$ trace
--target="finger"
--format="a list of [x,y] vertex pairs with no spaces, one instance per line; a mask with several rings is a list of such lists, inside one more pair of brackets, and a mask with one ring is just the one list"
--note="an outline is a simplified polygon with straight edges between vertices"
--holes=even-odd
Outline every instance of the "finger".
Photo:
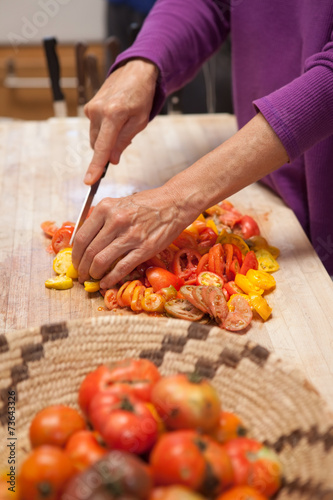
[[120,131],[116,140],[110,159],[113,164],[119,163],[120,157],[123,152],[131,143],[134,137],[142,130],[146,127],[148,121],[144,119],[139,119],[136,117],[131,117],[126,123]]
[[72,253],[72,260],[74,268],[78,270],[80,265],[81,260],[87,247],[99,232],[104,224],[104,217],[102,213],[95,207],[93,212],[78,231],[75,236],[74,241]]
[[150,257],[148,257],[145,249],[141,248],[137,248],[132,250],[119,261],[114,268],[114,269],[104,276],[100,282],[100,286],[102,289],[106,289],[110,288],[127,275],[132,271],[140,264],[146,261]]
[[105,165],[111,158],[111,152],[113,148],[120,130],[123,125],[120,121],[117,125],[112,122],[107,122],[104,120],[99,131],[94,147],[94,153],[93,158],[88,168],[84,181],[86,184],[90,185],[97,181],[101,176],[104,170]]

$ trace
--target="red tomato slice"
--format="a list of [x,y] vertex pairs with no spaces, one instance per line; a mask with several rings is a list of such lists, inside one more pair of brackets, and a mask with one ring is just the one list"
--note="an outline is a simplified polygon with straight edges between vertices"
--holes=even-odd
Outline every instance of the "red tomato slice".
[[231,244],[225,243],[227,244],[223,244],[223,248],[225,255],[225,273],[228,281],[232,280],[234,278],[234,274],[230,272],[230,267],[232,263],[233,253],[233,248],[232,244]]
[[58,227],[56,225],[55,221],[45,221],[41,223],[41,228],[46,236],[50,238],[52,238],[57,231],[58,231]]
[[243,238],[246,239],[251,238],[249,237],[260,235],[260,231],[259,227],[257,223],[251,216],[245,215],[244,215],[239,222],[239,226],[240,225]]
[[70,241],[72,234],[74,230],[74,226],[70,226],[68,225],[64,227],[62,227],[56,231],[56,232],[52,238],[52,244],[53,250],[57,253],[61,250],[70,246]]
[[184,230],[172,243],[180,249],[189,248],[193,249],[197,249],[197,242],[195,237],[191,232]]
[[197,274],[199,274],[204,271],[208,271],[209,259],[209,254],[207,253],[203,255],[200,260],[197,269]]
[[203,299],[203,290],[207,288],[208,287],[202,286],[195,286],[194,289],[192,293],[194,301],[194,306],[196,302],[197,304],[196,308],[197,307],[204,312],[208,314],[212,314],[208,306]]
[[197,269],[201,256],[199,252],[193,249],[189,248],[181,248],[176,254],[172,266],[174,274],[180,278],[184,278],[185,284],[195,284],[197,276]]
[[221,289],[213,286],[208,287],[208,297],[210,310],[211,310],[215,320],[220,324],[224,322],[227,317],[229,312],[227,303],[224,294]]
[[238,295],[231,299],[231,304],[234,308],[234,311],[229,311],[227,316],[221,325],[227,330],[236,332],[245,329],[251,322],[253,316],[251,308],[249,304],[246,299]]
[[209,250],[208,269],[211,272],[213,272],[217,274],[222,277],[223,277],[224,267],[224,252],[221,244],[217,243]]
[[254,251],[250,251],[245,255],[243,263],[239,272],[241,274],[246,275],[247,271],[250,269],[258,270],[258,261]]
[[207,271],[204,271],[199,274],[197,278],[197,284],[200,285],[208,286],[210,285],[222,288],[224,284],[224,282],[223,278],[215,273]]
[[229,294],[231,297],[231,295],[244,293],[236,284],[234,281],[230,281],[226,283],[225,282],[224,287]]
[[206,227],[202,232],[201,231],[197,240],[198,242],[198,249],[201,254],[205,252],[210,248],[216,243],[217,235],[210,227]]
[[171,285],[178,291],[184,283],[184,279],[172,273],[165,269],[158,267],[151,267],[146,270],[146,275],[148,279],[150,284],[153,288],[154,292],[156,292]]

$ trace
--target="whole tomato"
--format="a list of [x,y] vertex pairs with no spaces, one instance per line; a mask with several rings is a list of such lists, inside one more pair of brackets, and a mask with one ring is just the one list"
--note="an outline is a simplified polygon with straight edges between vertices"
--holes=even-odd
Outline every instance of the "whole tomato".
[[233,476],[231,461],[225,449],[208,437],[200,435],[194,431],[175,431],[166,434],[161,437],[151,452],[150,461],[155,484],[158,486],[164,486],[178,484],[207,495],[218,494],[232,484]]
[[182,374],[175,375],[161,378],[154,386],[152,392],[152,402],[160,415],[165,425],[169,429],[196,429],[205,432],[209,432],[218,425],[221,408],[221,403],[217,392],[213,386],[207,381],[199,377]]
[[148,500],[206,500],[200,494],[183,486],[179,486],[175,485],[177,486],[163,487],[155,488],[152,492]]
[[239,437],[243,437],[247,434],[247,430],[239,416],[234,413],[225,411],[221,411],[219,421],[217,428],[212,431],[211,436],[215,439],[220,443],[224,443],[229,440]]
[[103,392],[97,394],[93,399],[90,406],[90,419],[94,427],[101,435],[108,447],[112,449],[123,450],[138,454],[144,453],[151,449],[157,440],[159,432],[157,422],[150,410],[144,402],[132,396],[124,394],[117,395],[112,393]]
[[20,491],[20,500],[60,500],[65,487],[67,483],[76,472],[76,470],[70,459],[63,450],[55,446],[43,445],[33,450],[22,465],[18,480]]
[[103,457],[107,453],[107,449],[105,448],[99,443],[95,433],[89,430],[83,430],[75,433],[68,439],[65,449],[66,453],[70,458],[76,469],[80,471],[85,469],[92,465]]
[[30,426],[30,441],[33,448],[45,444],[53,445],[61,447],[65,446],[66,442],[73,433],[86,428],[86,424],[84,418],[73,408],[63,405],[53,405],[40,410],[33,419]]
[[146,500],[150,495],[152,488],[152,479],[149,467],[138,457],[127,452],[113,450],[109,452],[100,460],[91,467],[87,469],[73,478],[68,485],[63,496],[63,500],[67,499],[74,500],[107,500]]
[[260,493],[269,497],[276,493],[279,489],[281,485],[282,475],[282,466],[275,452],[256,440],[244,437],[245,438],[238,438],[228,441],[224,446],[231,460],[234,471],[234,484],[237,486],[247,485],[252,487]]
[[219,496],[216,500],[268,500],[268,498],[249,486],[236,486]]

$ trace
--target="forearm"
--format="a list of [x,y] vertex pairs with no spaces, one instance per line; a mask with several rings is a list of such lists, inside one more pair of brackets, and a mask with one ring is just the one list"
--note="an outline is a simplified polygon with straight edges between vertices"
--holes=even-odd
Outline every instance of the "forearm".
[[214,150],[203,157],[187,169],[171,179],[165,186],[168,191],[173,194],[174,199],[185,218],[193,219],[201,212],[210,206],[230,196],[246,186],[260,179],[267,174],[275,170],[288,161],[288,156],[278,137],[263,116],[259,113],[245,126],[232,137]]

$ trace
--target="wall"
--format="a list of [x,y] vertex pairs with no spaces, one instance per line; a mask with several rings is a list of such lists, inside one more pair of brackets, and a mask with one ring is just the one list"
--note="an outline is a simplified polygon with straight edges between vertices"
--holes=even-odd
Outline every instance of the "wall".
[[105,6],[106,0],[0,0],[0,44],[11,45],[15,50],[22,45],[37,44],[45,37],[56,36],[60,44],[81,41],[91,42],[100,41],[105,37]]

